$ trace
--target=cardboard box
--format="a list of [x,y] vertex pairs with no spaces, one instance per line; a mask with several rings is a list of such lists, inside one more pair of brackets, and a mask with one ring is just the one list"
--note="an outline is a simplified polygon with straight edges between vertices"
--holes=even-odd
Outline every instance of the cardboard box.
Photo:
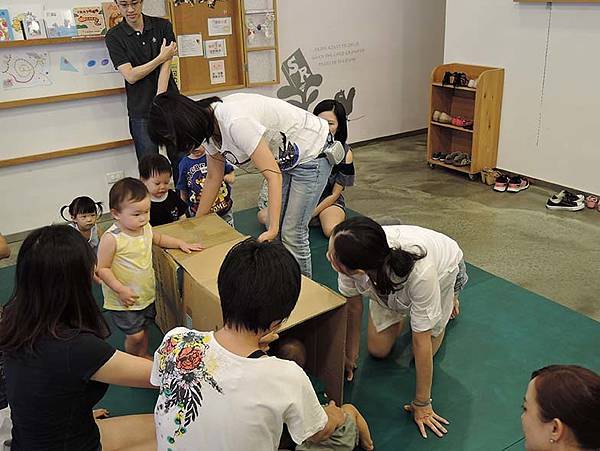
[[[232,246],[246,238],[215,215],[203,218],[182,221],[155,228],[160,232],[194,242],[200,241],[206,248],[201,252],[189,255],[177,250],[165,250],[155,247],[154,260],[157,283],[157,323],[164,333],[179,324],[202,331],[219,329],[223,324],[217,285],[217,276],[225,256]],[[307,348],[307,360],[306,371],[324,382],[330,398],[341,404],[343,397],[344,360],[347,317],[345,298],[325,287],[303,276],[300,297],[294,310],[278,332],[282,336],[293,336],[302,340]]]

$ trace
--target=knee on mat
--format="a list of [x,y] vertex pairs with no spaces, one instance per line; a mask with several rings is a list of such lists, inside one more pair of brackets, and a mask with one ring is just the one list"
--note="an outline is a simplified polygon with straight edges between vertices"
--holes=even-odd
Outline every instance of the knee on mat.
[[392,347],[387,348],[380,346],[372,345],[368,345],[368,351],[371,357],[375,358],[376,359],[384,359],[388,357],[391,352],[392,348]]
[[144,342],[144,337],[145,333],[143,330],[139,332],[131,335],[127,335],[127,340],[130,344],[135,346],[140,345]]

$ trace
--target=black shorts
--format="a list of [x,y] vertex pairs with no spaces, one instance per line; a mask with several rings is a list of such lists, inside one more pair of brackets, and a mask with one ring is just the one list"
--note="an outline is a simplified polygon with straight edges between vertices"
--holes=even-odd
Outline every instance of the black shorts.
[[153,323],[156,314],[155,305],[153,303],[141,310],[110,311],[114,324],[127,335],[133,335],[143,330],[147,329],[149,325]]

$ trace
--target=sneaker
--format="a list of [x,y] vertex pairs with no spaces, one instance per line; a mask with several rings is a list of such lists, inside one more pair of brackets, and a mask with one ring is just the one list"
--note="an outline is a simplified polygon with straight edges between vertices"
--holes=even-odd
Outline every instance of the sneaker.
[[529,181],[525,178],[523,178],[519,176],[515,176],[510,178],[507,189],[508,192],[516,193],[524,190],[528,188],[529,188]]
[[549,198],[546,204],[546,208],[552,210],[580,211],[585,208],[584,202],[579,202],[570,200],[563,196],[560,200],[554,200],[553,198]]
[[555,194],[550,198],[556,203],[560,202],[560,200],[564,198],[570,201],[575,202],[581,203],[585,201],[585,196],[580,194],[575,194],[570,192],[566,190],[561,190],[561,191]]
[[434,154],[433,152],[432,159],[435,160],[440,160],[440,155],[441,157],[442,152],[435,152]]
[[508,187],[509,179],[506,175],[502,175],[498,177],[497,176],[493,189],[495,191],[502,192],[506,191]]

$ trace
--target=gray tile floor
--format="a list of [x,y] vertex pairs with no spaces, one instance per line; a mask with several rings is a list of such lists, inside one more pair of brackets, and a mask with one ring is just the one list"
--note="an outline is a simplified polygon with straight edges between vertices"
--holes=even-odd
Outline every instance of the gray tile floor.
[[[490,187],[479,182],[471,182],[464,175],[443,169],[430,169],[425,162],[426,135],[388,140],[354,148],[354,155],[357,174],[357,185],[347,190],[345,195],[350,208],[387,223],[398,222],[428,227],[447,234],[457,240],[465,253],[466,260],[483,269],[595,319],[600,322],[600,297],[597,293],[597,269],[600,264],[600,212],[589,210],[578,212],[551,212],[545,209],[545,201],[552,191],[536,185],[519,194],[495,193]],[[255,206],[261,179],[260,175],[248,175],[239,171],[234,190],[235,210],[241,210]],[[3,261],[0,266],[14,263],[20,243],[11,243],[13,254],[10,260]]]

